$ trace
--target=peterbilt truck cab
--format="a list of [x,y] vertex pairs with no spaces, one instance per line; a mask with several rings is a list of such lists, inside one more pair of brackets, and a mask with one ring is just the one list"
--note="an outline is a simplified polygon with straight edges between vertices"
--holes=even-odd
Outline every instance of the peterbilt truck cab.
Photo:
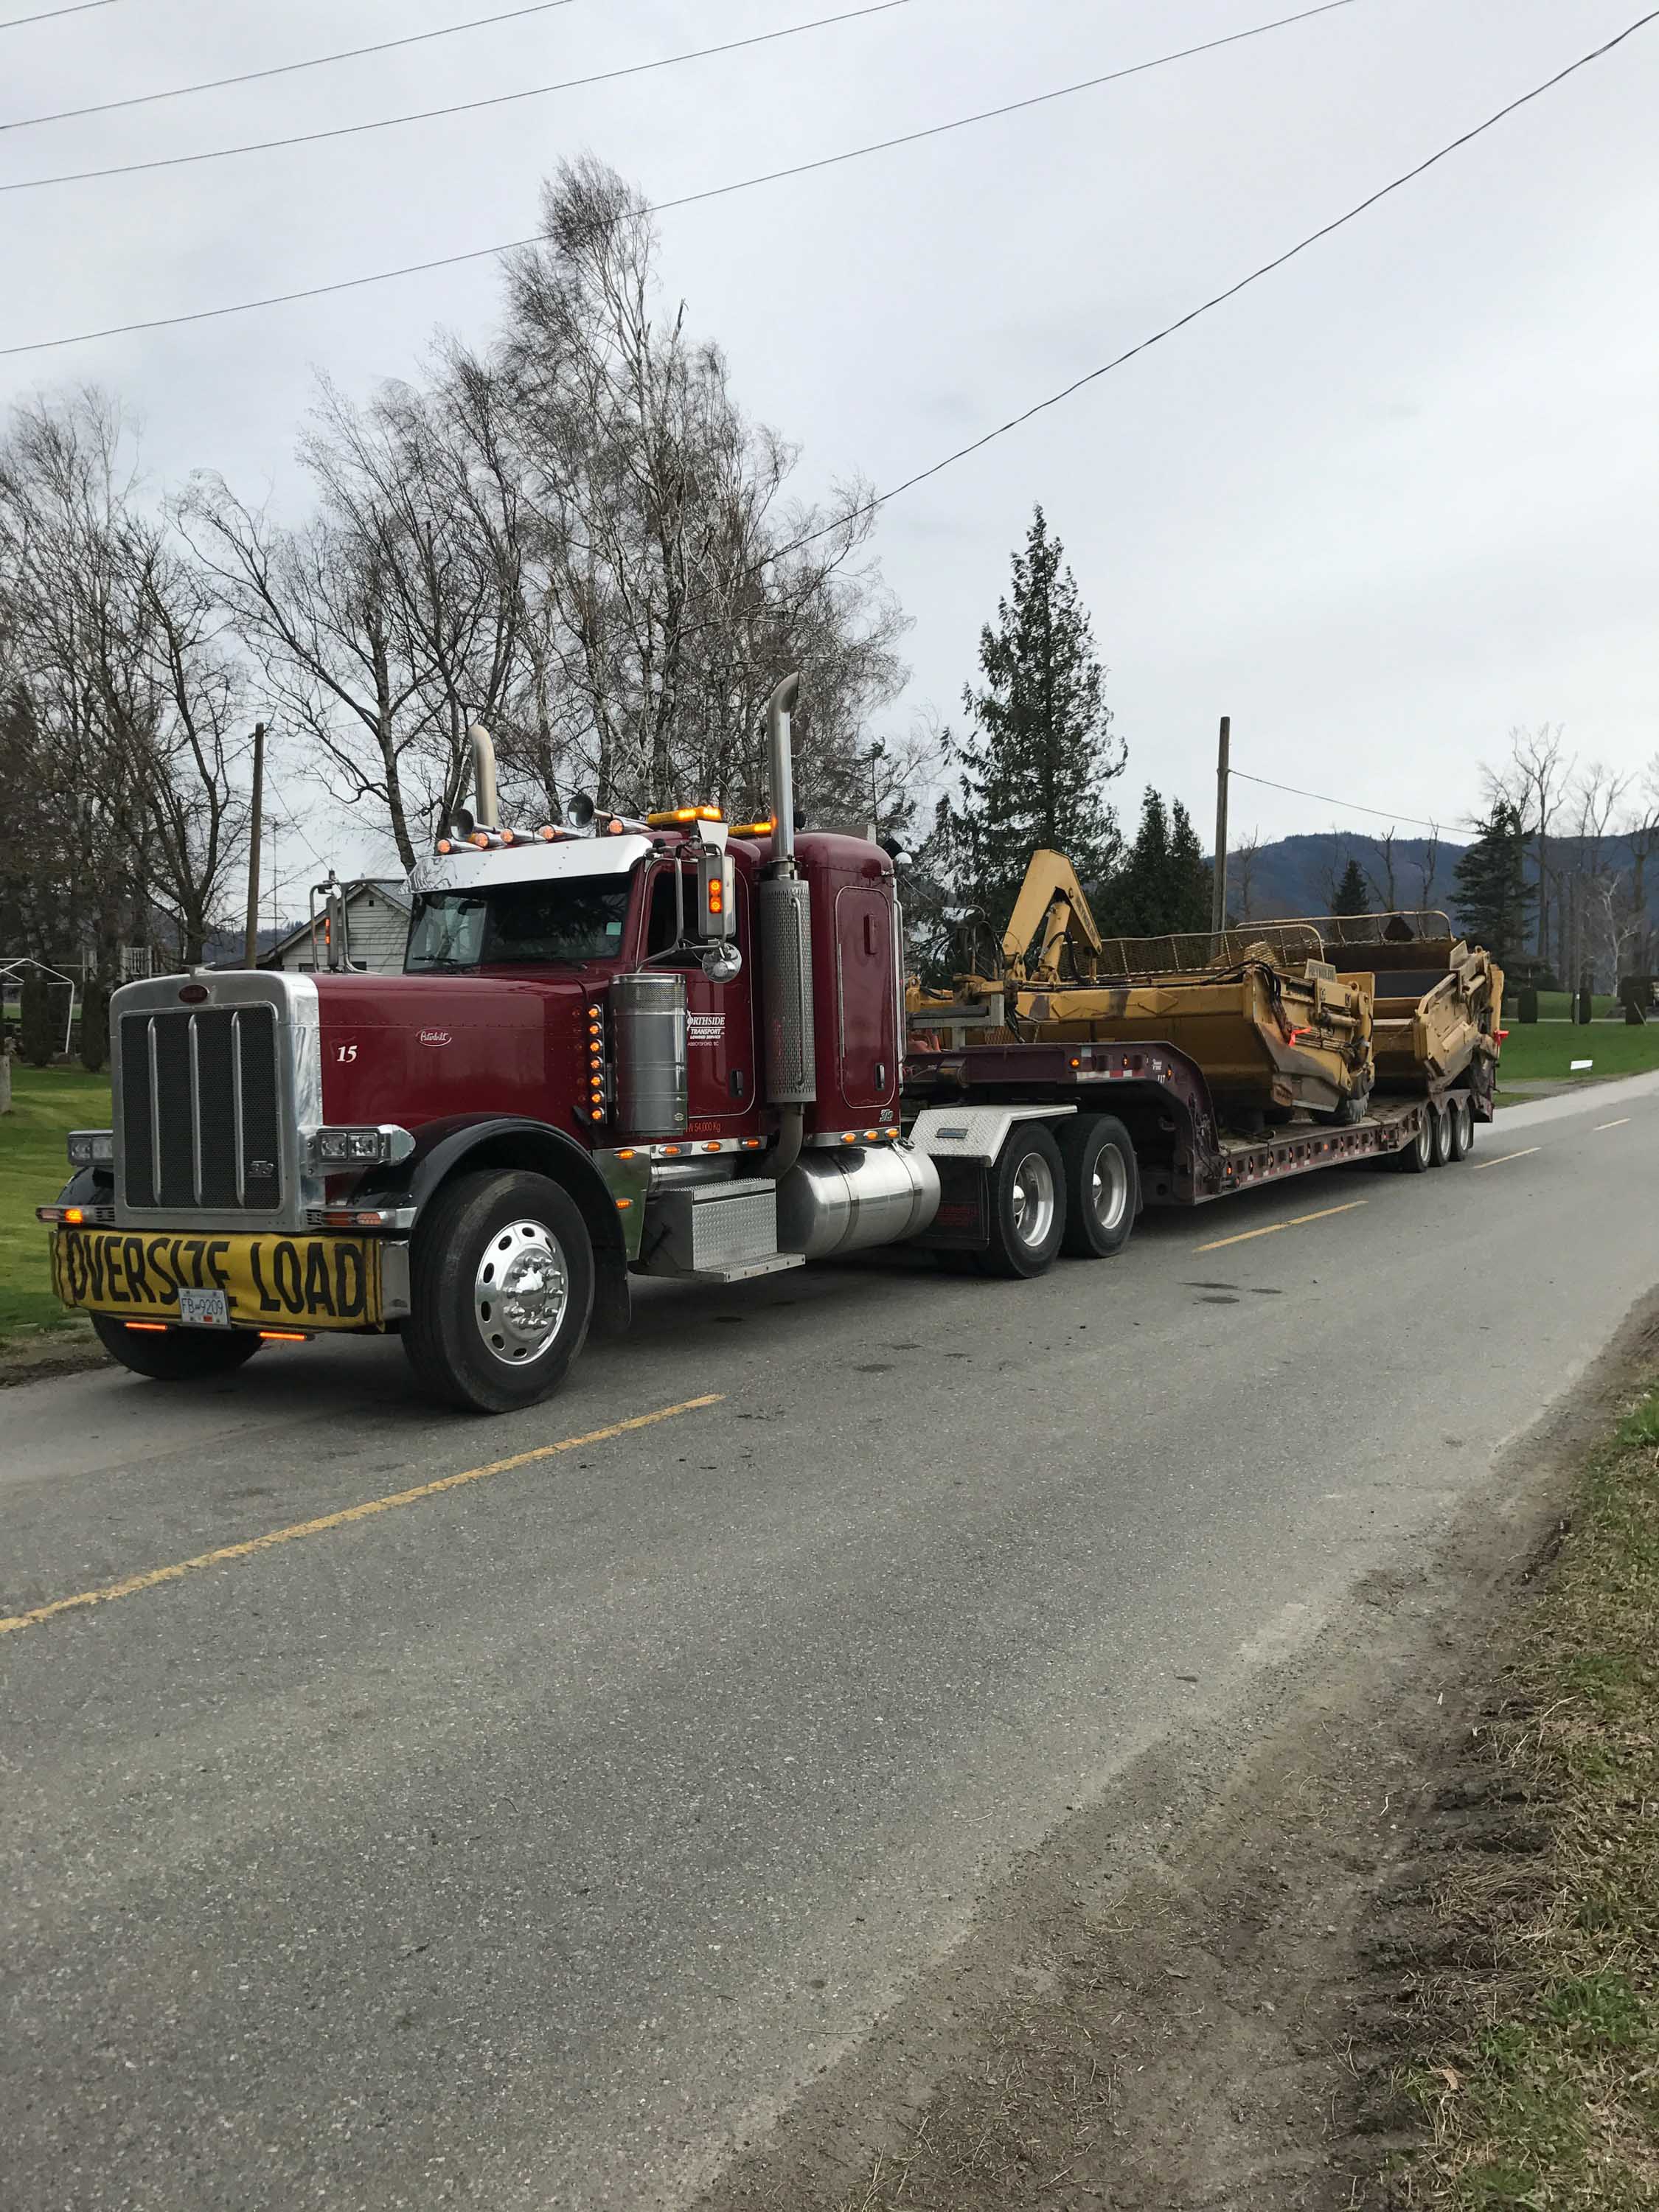
[[135,1372],[175,1380],[229,1370],[267,1343],[337,1330],[396,1331],[422,1390],[482,1412],[529,1405],[556,1388],[589,1332],[625,1328],[634,1275],[723,1285],[921,1232],[938,1210],[939,1174],[900,1120],[905,1002],[895,862],[871,839],[793,830],[789,716],[798,679],[789,678],[768,708],[773,819],[731,828],[707,805],[520,833],[497,821],[489,739],[476,731],[477,811],[411,872],[413,913],[403,975],[198,971],[128,985],[112,999],[113,1128],[71,1136],[72,1179],[47,1218],[59,1296],[88,1310],[107,1349]]

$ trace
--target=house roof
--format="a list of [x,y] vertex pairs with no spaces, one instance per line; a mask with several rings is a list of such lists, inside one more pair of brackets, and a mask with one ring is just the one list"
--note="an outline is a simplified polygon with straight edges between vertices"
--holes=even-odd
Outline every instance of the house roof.
[[[348,908],[369,893],[376,894],[406,914],[412,911],[412,901],[404,878],[352,878],[341,885]],[[259,965],[265,966],[278,962],[286,951],[309,936],[312,924],[308,919],[292,928],[260,955]]]

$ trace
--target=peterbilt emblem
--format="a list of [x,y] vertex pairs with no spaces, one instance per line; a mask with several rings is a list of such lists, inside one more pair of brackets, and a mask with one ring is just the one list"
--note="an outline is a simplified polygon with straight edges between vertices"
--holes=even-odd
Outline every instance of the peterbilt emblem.
[[447,1046],[452,1041],[452,1033],[447,1030],[436,1029],[425,1029],[419,1032],[419,1042],[423,1045],[434,1048]]

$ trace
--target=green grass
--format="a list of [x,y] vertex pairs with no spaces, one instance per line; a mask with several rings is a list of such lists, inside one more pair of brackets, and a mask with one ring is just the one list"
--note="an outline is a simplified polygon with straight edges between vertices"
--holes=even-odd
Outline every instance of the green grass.
[[1501,1052],[1498,1070],[1499,1086],[1520,1079],[1549,1077],[1569,1078],[1569,1061],[1582,1058],[1594,1060],[1593,1077],[1628,1074],[1659,1069],[1659,1021],[1637,1028],[1620,1024],[1596,1024],[1587,1026],[1510,1024]]
[[65,1325],[70,1318],[52,1290],[46,1254],[46,1231],[34,1218],[34,1207],[55,1199],[68,1176],[64,1136],[70,1127],[106,1127],[110,1122],[110,1090],[107,1078],[67,1068],[38,1070],[13,1064],[13,1111],[0,1116],[0,1344],[27,1330]]
[[1570,1535],[1508,1674],[1508,1719],[1487,1738],[1495,1768],[1548,1832],[1546,1849],[1524,1864],[1448,1872],[1437,1900],[1444,1927],[1480,1972],[1453,1988],[1453,2017],[1413,2086],[1435,2125],[1434,2148],[1410,2169],[1406,2201],[1439,2212],[1626,2212],[1659,2205],[1659,1387],[1647,1392],[1584,1471]]

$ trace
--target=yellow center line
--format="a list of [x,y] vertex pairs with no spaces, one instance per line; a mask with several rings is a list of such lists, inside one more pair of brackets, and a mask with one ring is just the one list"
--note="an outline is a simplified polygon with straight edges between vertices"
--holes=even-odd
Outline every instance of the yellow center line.
[[1359,1200],[1329,1207],[1201,1244],[1194,1249],[1196,1253],[1205,1253],[1274,1233],[1285,1229],[1320,1220],[1366,1206],[1370,1200]]
[[1594,1133],[1626,1125],[1632,1117],[1622,1117],[1603,1124],[1595,1126]]
[[1476,1166],[1476,1172],[1537,1153],[1542,1147],[1532,1146],[1478,1163]]
[[64,1613],[147,1591],[202,1569],[244,1559],[272,1547],[319,1534],[570,1450],[596,1444],[721,1401],[724,1394],[709,1394],[458,1473],[209,1552],[174,1564],[137,1573],[112,1584],[53,1601],[15,1616],[0,1618],[0,1637],[44,1622]]

